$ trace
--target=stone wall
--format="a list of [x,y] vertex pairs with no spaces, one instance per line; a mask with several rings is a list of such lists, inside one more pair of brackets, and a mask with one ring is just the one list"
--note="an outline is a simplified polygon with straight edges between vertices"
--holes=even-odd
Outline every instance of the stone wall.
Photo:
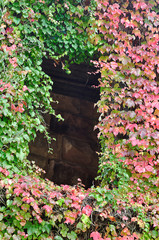
[[34,142],[30,144],[30,152],[29,159],[35,161],[37,165],[38,165],[46,171],[45,177],[53,181],[58,184],[68,184],[73,185],[77,183],[77,179],[81,178],[83,182],[87,187],[91,186],[93,180],[97,173],[98,161],[98,156],[96,152],[100,150],[99,149],[97,138],[97,132],[93,131],[95,124],[97,124],[98,116],[96,108],[94,108],[94,103],[86,100],[73,97],[69,96],[65,96],[60,94],[54,94],[52,98],[60,103],[53,103],[53,107],[56,111],[56,115],[60,113],[65,120],[58,122],[54,116],[45,115],[44,117],[50,133],[51,137],[57,138],[55,139],[57,140],[52,142],[51,146],[53,149],[53,154],[48,153],[48,149],[49,147],[46,140],[43,135],[38,133],[38,135]]

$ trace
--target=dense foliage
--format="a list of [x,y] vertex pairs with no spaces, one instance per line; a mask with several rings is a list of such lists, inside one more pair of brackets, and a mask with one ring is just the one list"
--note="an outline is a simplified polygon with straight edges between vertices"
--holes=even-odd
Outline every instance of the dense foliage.
[[138,181],[139,187],[144,189],[146,184],[147,189],[152,186],[154,190],[158,185],[156,177],[158,176],[159,166],[158,152],[159,122],[159,55],[158,57],[159,49],[159,15],[155,12],[156,2],[148,3],[141,1],[125,1],[117,4],[115,0],[114,4],[110,4],[109,1],[98,1],[98,10],[96,14],[99,19],[98,24],[99,39],[100,45],[99,51],[101,51],[102,56],[97,64],[101,67],[101,79],[100,83],[101,89],[101,98],[98,104],[101,115],[101,119],[99,126],[103,149],[107,149],[110,153],[129,169],[128,173],[131,177],[131,181]]
[[[89,59],[94,52],[96,47],[88,41],[88,37],[85,30],[86,25],[90,23],[88,14],[84,14],[84,9],[80,6],[72,5],[70,1],[54,2],[50,0],[44,1],[29,0],[13,1],[6,0],[0,2],[0,39],[1,43],[0,50],[0,91],[1,95],[0,102],[0,160],[1,166],[8,168],[15,172],[26,170],[29,163],[25,160],[29,152],[28,143],[35,138],[37,131],[44,132],[49,141],[50,141],[42,115],[42,113],[47,113],[54,114],[54,110],[51,107],[52,100],[49,92],[52,88],[52,81],[42,70],[41,64],[43,57],[51,57],[55,60],[60,59],[66,55],[66,59],[63,63],[63,68],[67,68],[68,62],[79,62],[84,61],[85,55]],[[87,7],[87,12],[90,10]]]
[[[54,239],[59,240],[68,239],[73,240],[80,239],[89,240],[87,239],[102,240],[102,239],[109,240],[113,239],[116,240],[159,239],[158,232],[158,216],[159,206],[157,205],[156,192],[151,196],[147,194],[138,194],[134,200],[129,193],[126,199],[125,191],[111,191],[106,187],[99,187],[86,190],[83,188],[81,182],[76,186],[73,187],[66,185],[57,186],[53,183],[47,180],[43,180],[38,177],[33,176],[13,175],[13,177],[8,177],[9,173],[6,169],[0,168],[0,183],[3,188],[0,193],[0,239],[12,239],[16,240],[25,239]],[[149,198],[149,205],[146,203]]]
[[[159,117],[159,55],[159,32],[158,1],[118,1],[98,0],[87,6],[85,1],[77,1],[27,0],[5,0],[0,2],[0,95],[0,213],[0,239],[73,239],[116,240],[159,239],[159,162],[158,157]],[[35,166],[31,167],[27,159],[29,151],[28,143],[35,138],[37,131],[44,132],[49,143],[51,140],[48,135],[42,113],[55,114],[51,106],[52,100],[49,91],[52,87],[52,81],[42,70],[41,65],[43,57],[50,57],[56,61],[61,61],[64,68],[68,71],[68,64],[72,62],[78,63],[92,59],[98,48],[99,61],[94,62],[101,73],[100,85],[101,91],[101,97],[98,103],[98,109],[101,114],[98,126],[102,149],[99,170],[99,177],[102,186],[85,190],[80,182],[77,186],[57,186],[49,181],[40,178],[40,170]]]

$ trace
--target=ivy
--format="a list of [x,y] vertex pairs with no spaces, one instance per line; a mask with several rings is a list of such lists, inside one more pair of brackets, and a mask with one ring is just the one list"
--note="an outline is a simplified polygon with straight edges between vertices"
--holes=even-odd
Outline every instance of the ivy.
[[[159,89],[158,84],[159,61],[158,52],[158,15],[152,9],[157,3],[133,2],[131,6],[129,2],[119,4],[99,1],[97,16],[101,19],[98,23],[100,38],[103,39],[99,50],[103,55],[96,64],[101,68],[101,78],[100,82],[101,88],[101,99],[98,103],[101,120],[98,126],[100,131],[103,147],[107,147],[118,160],[128,167],[130,171],[133,180],[139,180],[141,188],[143,183],[148,182],[155,187],[155,177],[157,176],[158,164],[158,108],[159,100],[158,93]],[[105,16],[101,18],[101,11],[105,12]]]
[[[49,143],[51,140],[48,134],[42,113],[47,113],[55,115],[55,113],[51,106],[53,99],[49,96],[52,89],[53,82],[42,70],[41,64],[44,57],[52,58],[57,61],[59,58],[63,63],[63,68],[68,69],[68,63],[75,62],[79,63],[88,60],[94,52],[97,47],[87,43],[88,35],[84,29],[89,23],[90,16],[85,14],[83,9],[79,6],[68,1],[54,2],[50,0],[42,1],[35,0],[31,1],[24,0],[20,1],[8,1],[0,2],[1,9],[0,28],[1,39],[0,37],[1,44],[0,53],[1,57],[0,66],[0,91],[1,95],[0,102],[0,145],[2,150],[0,153],[0,163],[2,167],[7,168],[14,172],[27,171],[29,164],[27,158],[29,151],[28,143],[34,139],[37,131],[44,132]],[[81,26],[81,22],[85,22],[85,27]]]
[[[97,6],[96,18],[98,19],[93,27],[98,28],[98,33],[91,40],[94,44],[98,44],[102,56],[94,64],[99,68],[101,73],[100,86],[101,90],[100,99],[97,104],[100,115],[98,127],[99,131],[99,137],[101,141],[102,151],[100,159],[99,172],[98,179],[102,180],[102,186],[107,186],[110,190],[111,196],[122,194],[124,201],[130,202],[129,196],[134,199],[134,196],[141,196],[140,199],[130,200],[137,205],[140,201],[145,206],[150,207],[149,198],[143,199],[146,190],[151,196],[151,200],[154,201],[158,195],[158,188],[159,178],[158,169],[159,165],[158,158],[158,149],[159,117],[158,113],[159,99],[158,95],[159,91],[158,79],[159,73],[159,65],[158,46],[159,34],[158,30],[159,20],[159,16],[157,12],[158,1],[153,1],[149,2],[145,1],[122,1],[118,2],[114,1],[105,1],[99,0]],[[147,223],[146,216],[142,207],[139,225],[145,230],[141,239],[153,239],[151,233],[152,225]],[[121,233],[121,236],[129,236],[128,229]],[[154,225],[158,230],[158,223]],[[152,220],[153,225],[155,221]],[[154,195],[151,195],[153,191]]]
[[157,196],[155,192],[150,193],[136,194],[129,193],[125,199],[125,191],[110,190],[108,187],[97,187],[86,190],[82,187],[80,182],[75,186],[62,185],[58,186],[48,180],[39,178],[39,176],[27,176],[14,174],[12,177],[7,169],[0,168],[0,184],[1,188],[0,193],[0,237],[10,239],[97,239],[124,239],[158,239],[158,212],[159,208],[157,200]]
[[[97,0],[90,3],[83,1],[20,0],[22,1],[6,0],[0,2],[0,106],[0,239],[75,239],[114,240],[159,239],[158,231],[159,227],[159,207],[158,196],[159,178],[158,145],[159,123],[159,89],[158,82],[159,68],[158,43],[159,39],[158,27],[159,23],[158,10],[158,1],[121,1]],[[50,96],[53,82],[43,71],[41,65],[44,58],[51,58],[56,64],[60,61],[64,69],[69,73],[68,64],[92,61],[101,73],[99,83],[101,91],[100,99],[97,104],[100,115],[98,127],[102,153],[99,162],[99,176],[100,186],[85,190],[80,183],[76,186],[71,187],[66,185],[58,186],[48,180],[39,178],[41,171],[36,165],[31,166],[27,158],[29,151],[28,143],[35,139],[37,131],[44,132],[49,143],[51,142],[43,116],[44,113],[56,115],[51,106],[53,100]]]

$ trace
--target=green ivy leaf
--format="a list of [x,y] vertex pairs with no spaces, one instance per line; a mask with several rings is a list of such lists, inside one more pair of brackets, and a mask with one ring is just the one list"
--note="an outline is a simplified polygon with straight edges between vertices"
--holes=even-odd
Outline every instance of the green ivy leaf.
[[72,232],[67,234],[68,239],[72,240],[76,240],[77,239],[77,235],[74,231],[70,231]]
[[63,240],[63,238],[59,236],[55,236],[55,239],[58,240]]

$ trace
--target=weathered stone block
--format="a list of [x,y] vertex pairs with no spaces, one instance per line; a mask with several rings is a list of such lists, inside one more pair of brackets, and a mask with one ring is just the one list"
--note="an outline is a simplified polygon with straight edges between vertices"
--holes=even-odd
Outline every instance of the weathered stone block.
[[40,133],[37,133],[37,136],[35,140],[33,141],[35,142],[31,142],[30,145],[30,152],[31,154],[35,154],[43,157],[46,158],[48,157],[48,150],[49,148],[46,138],[44,138],[44,135]]
[[79,114],[80,112],[80,100],[77,98],[75,98],[71,97],[58,94],[54,94],[52,95],[55,102],[56,101],[59,103],[54,102],[53,104],[52,102],[52,106],[55,110],[58,109],[58,111],[65,112],[69,112],[75,114]]
[[80,112],[81,116],[85,117],[86,118],[92,119],[93,121],[93,119],[97,121],[98,117],[99,117],[99,113],[97,113],[97,107],[95,107],[94,103],[90,102],[91,101],[81,100],[80,103]]
[[63,160],[67,162],[72,162],[70,163],[77,164],[86,165],[92,163],[93,165],[94,157],[94,152],[91,148],[89,144],[89,143],[77,140],[78,139],[73,139],[68,137],[64,137],[63,140],[63,148],[62,152]]
[[50,160],[49,158],[48,162],[46,174],[46,178],[50,179],[48,180],[53,180],[54,172],[55,161],[54,160]]

